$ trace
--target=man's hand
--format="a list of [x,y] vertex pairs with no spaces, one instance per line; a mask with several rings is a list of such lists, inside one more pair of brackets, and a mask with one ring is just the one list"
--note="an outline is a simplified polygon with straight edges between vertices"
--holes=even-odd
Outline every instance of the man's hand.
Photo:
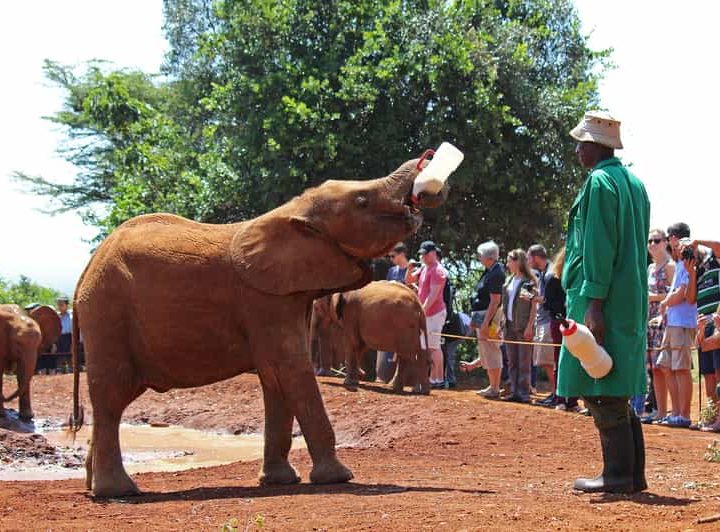
[[530,327],[527,327],[525,331],[523,336],[526,341],[532,341],[534,338],[534,328]]
[[476,359],[476,360],[472,362],[468,362],[462,361],[460,363],[460,368],[463,372],[468,373],[475,369],[479,363],[479,359]]
[[656,317],[649,320],[649,326],[651,327],[658,328],[662,326],[663,320],[663,316],[656,316]]
[[699,316],[697,320],[697,328],[698,336],[697,334],[698,343],[702,343],[706,336],[705,333],[706,326],[712,318],[709,316]]
[[605,323],[603,311],[603,300],[592,299],[584,317],[584,323],[593,334],[598,344],[602,345],[604,339],[605,327]]
[[686,271],[690,274],[696,271],[697,261],[694,255],[692,258],[688,259],[683,259],[683,261]]
[[712,319],[716,329],[716,331],[720,331],[720,315],[716,313],[715,312],[712,316]]

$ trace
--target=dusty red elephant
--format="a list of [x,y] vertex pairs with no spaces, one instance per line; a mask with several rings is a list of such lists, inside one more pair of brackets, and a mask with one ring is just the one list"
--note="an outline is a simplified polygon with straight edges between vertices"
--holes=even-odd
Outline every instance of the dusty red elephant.
[[397,353],[397,372],[391,384],[395,391],[400,392],[404,386],[419,385],[422,393],[429,393],[430,386],[428,380],[431,361],[428,351],[421,346],[421,336],[427,342],[426,320],[422,307],[414,291],[400,283],[377,280],[359,289],[329,296],[328,304],[333,323],[317,329],[321,340],[328,334],[334,335],[333,342],[341,344],[337,347],[345,356],[347,376],[344,383],[353,390],[358,385],[360,357],[369,349]]
[[[3,402],[8,402],[19,396],[18,412],[20,419],[28,420],[33,417],[31,402],[31,379],[35,372],[38,354],[51,346],[59,338],[61,331],[61,324],[57,313],[48,306],[37,306],[27,313],[18,306],[11,304],[0,305],[0,394]],[[2,396],[2,372],[15,361],[17,380],[17,390],[7,397]],[[0,403],[0,416],[4,416],[4,408]]]
[[[93,408],[92,442],[86,459],[87,485],[97,496],[123,496],[140,492],[123,467],[118,435],[120,419],[125,408],[148,388],[162,392],[172,388],[201,386],[256,369],[264,392],[265,416],[265,448],[260,480],[266,483],[294,483],[300,479],[288,460],[294,416],[300,424],[314,465],[309,480],[323,483],[348,481],[353,475],[336,457],[334,432],[322,402],[309,354],[308,328],[312,301],[326,294],[361,287],[372,278],[366,260],[386,253],[393,245],[418,229],[423,217],[411,204],[411,189],[418,172],[415,160],[407,162],[386,178],[364,181],[329,181],[261,217],[242,223],[223,225],[201,224],[168,214],[147,215],[130,220],[114,231],[97,249],[79,281],[75,294],[74,337],[83,330],[90,400]],[[80,424],[77,354],[74,346],[75,383],[73,416],[75,428]],[[444,195],[420,198],[419,206],[438,206]]]
[[333,319],[330,310],[330,295],[314,300],[310,328],[310,347],[313,364],[318,370],[318,375],[330,375],[333,368],[339,369],[345,361],[345,357],[342,351],[341,340],[343,333],[342,329]]

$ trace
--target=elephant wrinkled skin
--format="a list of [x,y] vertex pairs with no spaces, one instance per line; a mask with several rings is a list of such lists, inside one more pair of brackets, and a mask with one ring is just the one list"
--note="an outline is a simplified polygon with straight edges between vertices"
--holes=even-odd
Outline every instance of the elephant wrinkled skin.
[[[36,306],[29,314],[16,305],[3,303],[0,307],[0,395],[3,403],[8,402],[17,397],[19,402],[18,410],[20,419],[29,420],[34,416],[31,405],[31,380],[36,368],[38,354],[46,349],[59,338],[61,329],[60,320],[56,312],[47,306]],[[17,390],[7,397],[2,395],[2,373],[12,362],[16,362]],[[0,403],[0,416],[4,416],[4,407]]]
[[397,370],[391,385],[395,391],[401,392],[405,386],[419,385],[422,393],[429,393],[429,374],[431,363],[429,352],[421,347],[421,336],[427,341],[427,334],[425,314],[415,292],[406,286],[396,282],[376,281],[356,290],[329,296],[329,308],[334,323],[319,331],[320,337],[339,328],[342,332],[339,340],[341,345],[340,350],[345,353],[347,376],[345,383],[351,390],[357,387],[359,375],[358,364],[363,353],[369,349],[397,353]]
[[[265,446],[260,481],[264,483],[294,483],[300,479],[288,460],[294,416],[300,424],[314,465],[309,480],[320,483],[349,481],[353,475],[336,457],[334,432],[322,402],[309,354],[309,320],[313,300],[326,294],[361,287],[371,280],[366,260],[386,253],[393,245],[418,229],[423,219],[419,210],[411,206],[411,188],[418,171],[413,159],[385,178],[366,181],[330,181],[253,220],[229,225],[202,224],[167,214],[142,215],[121,225],[99,246],[77,285],[74,307],[74,332],[83,331],[90,400],[93,408],[92,440],[86,463],[86,485],[98,496],[118,496],[138,493],[138,489],[123,468],[118,436],[120,418],[127,405],[149,388],[162,392],[172,388],[201,386],[256,369],[263,389],[265,410]],[[77,352],[73,345],[75,376],[73,422],[75,430],[81,424],[77,372]],[[438,202],[435,197],[422,199],[419,205]]]

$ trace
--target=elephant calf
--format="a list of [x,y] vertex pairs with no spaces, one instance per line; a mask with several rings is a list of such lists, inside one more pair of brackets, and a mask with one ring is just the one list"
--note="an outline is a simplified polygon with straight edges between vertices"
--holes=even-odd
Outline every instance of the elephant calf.
[[352,389],[356,388],[359,376],[358,363],[363,353],[370,349],[397,353],[398,362],[395,376],[391,384],[395,391],[401,392],[405,386],[420,385],[421,393],[429,393],[429,373],[431,361],[428,351],[421,344],[421,336],[427,342],[426,319],[421,305],[414,291],[399,283],[377,280],[360,289],[332,295],[329,300],[330,312],[334,322],[342,331],[339,340],[345,356],[347,371],[346,385]]
[[[30,383],[35,371],[38,353],[45,350],[57,340],[61,331],[60,319],[54,310],[46,306],[35,307],[28,315],[17,305],[5,304],[0,306],[0,395],[4,404],[19,396],[19,417],[24,420],[30,420],[33,416],[30,395]],[[16,362],[17,390],[7,397],[2,396],[2,373],[12,362]],[[4,408],[0,404],[0,417],[4,415]]]
[[[256,369],[262,387],[265,410],[265,445],[260,481],[268,485],[298,482],[300,477],[288,461],[294,417],[299,422],[313,463],[310,480],[317,483],[350,481],[353,473],[339,461],[335,448],[335,435],[322,400],[309,356],[309,330],[312,302],[325,295],[360,288],[372,279],[367,260],[382,255],[421,226],[421,208],[439,206],[445,194],[414,199],[411,191],[423,160],[409,160],[385,178],[357,181],[329,181],[254,219],[234,224],[205,224],[162,213],[137,217],[122,224],[96,249],[75,290],[73,333],[82,330],[86,349],[87,383],[93,414],[92,437],[86,463],[86,485],[102,498],[136,494],[140,491],[123,467],[118,432],[123,410],[149,388],[159,392],[210,384]],[[72,430],[78,430],[82,421],[76,348],[75,344]]]

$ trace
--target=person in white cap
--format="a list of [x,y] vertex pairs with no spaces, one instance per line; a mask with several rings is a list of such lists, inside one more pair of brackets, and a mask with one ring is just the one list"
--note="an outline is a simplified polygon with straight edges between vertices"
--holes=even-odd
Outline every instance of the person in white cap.
[[594,379],[585,372],[577,358],[563,347],[559,360],[557,394],[566,397],[581,396],[593,417],[600,436],[604,465],[602,475],[592,479],[580,478],[575,481],[575,489],[587,492],[632,493],[646,489],[644,442],[641,423],[628,403],[630,396],[644,393],[646,385],[644,360],[647,342],[645,331],[648,310],[647,259],[646,241],[649,230],[650,203],[644,186],[614,155],[614,150],[622,148],[619,121],[604,112],[589,112],[570,134],[578,142],[576,151],[581,165],[591,171],[570,211],[565,262],[561,281],[567,294],[567,313],[569,318],[585,324],[613,359],[613,368],[605,378]]

